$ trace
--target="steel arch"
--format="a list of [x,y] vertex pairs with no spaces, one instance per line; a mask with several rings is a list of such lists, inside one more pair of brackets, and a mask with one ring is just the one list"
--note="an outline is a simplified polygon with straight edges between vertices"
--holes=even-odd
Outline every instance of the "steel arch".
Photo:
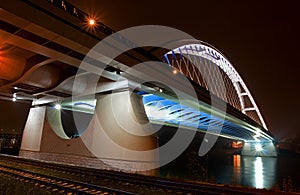
[[[176,54],[182,56],[186,57],[192,64],[194,60],[198,60],[201,58],[206,60],[217,66],[224,71],[224,72],[228,77],[233,85],[235,90],[237,94],[238,100],[234,98],[230,99],[231,98],[227,99],[223,97],[219,97],[229,103],[240,111],[254,120],[263,126],[267,130],[266,124],[261,114],[255,101],[245,83],[240,76],[233,66],[225,56],[219,51],[212,46],[206,43],[202,42],[200,43],[196,43],[186,44],[182,46],[176,48],[166,53],[164,57],[168,64],[172,65],[168,56],[174,57]],[[205,86],[205,83],[200,83],[201,78],[199,77],[202,75],[193,74],[193,70],[190,70],[187,66],[187,64],[182,64],[179,66],[185,65],[187,70],[187,77],[188,77],[199,84],[207,89],[207,86]],[[257,114],[258,118],[253,115],[251,115],[251,111],[253,111]],[[239,102],[240,108],[233,104],[237,101]],[[250,104],[245,102],[247,97],[250,101]],[[177,71],[181,72],[180,67]],[[216,95],[218,96],[217,91],[215,91]]]

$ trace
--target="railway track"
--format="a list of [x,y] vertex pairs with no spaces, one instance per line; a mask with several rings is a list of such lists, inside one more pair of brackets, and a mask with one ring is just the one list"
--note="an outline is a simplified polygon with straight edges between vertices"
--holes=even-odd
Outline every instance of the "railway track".
[[115,195],[119,194],[130,195],[136,195],[133,193],[101,186],[95,185],[73,180],[60,178],[52,176],[41,174],[34,172],[2,165],[0,165],[0,172],[5,175],[13,176],[16,180],[25,181],[26,183],[31,182],[35,182],[35,185],[53,192],[53,193],[64,194],[78,194],[82,195],[101,194],[109,195],[110,194]]
[[[151,177],[135,174],[129,174],[120,172],[103,170],[61,164],[57,164],[28,159],[26,159],[5,155],[5,160],[9,160],[10,162],[14,162],[21,166],[23,164],[27,166],[38,167],[49,171],[63,173],[66,177],[56,177],[25,170],[22,168],[13,168],[9,166],[0,165],[0,172],[3,169],[10,169],[15,172],[10,174],[20,175],[24,179],[32,179],[39,183],[38,185],[42,185],[49,186],[53,189],[57,189],[56,191],[70,192],[74,194],[143,194],[218,194],[261,194],[264,192],[259,192],[242,188],[233,188],[222,185],[201,184],[188,182],[179,182],[171,180],[159,178],[160,177]],[[116,184],[121,189],[110,188],[94,184],[100,181],[106,181],[106,183]],[[67,175],[78,178],[76,179],[66,179]]]

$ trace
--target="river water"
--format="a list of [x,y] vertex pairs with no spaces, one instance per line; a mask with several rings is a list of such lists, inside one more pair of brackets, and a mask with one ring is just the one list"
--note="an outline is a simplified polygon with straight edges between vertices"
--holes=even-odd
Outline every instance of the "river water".
[[257,188],[278,189],[286,191],[292,190],[293,191],[300,191],[300,157],[286,156],[280,156],[276,158],[272,157],[253,157],[229,154],[215,154],[202,157],[197,156],[195,152],[187,154],[173,162],[161,168],[160,171],[161,176],[163,177],[187,180],[209,182],[223,184],[238,185]]

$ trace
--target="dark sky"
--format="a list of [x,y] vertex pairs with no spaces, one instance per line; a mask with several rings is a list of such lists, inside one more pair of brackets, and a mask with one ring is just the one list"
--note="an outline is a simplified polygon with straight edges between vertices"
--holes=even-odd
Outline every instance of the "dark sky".
[[14,129],[18,131],[23,130],[30,107],[31,105],[27,103],[22,103],[9,101],[3,100],[0,99],[0,129],[9,130],[10,130]]
[[300,136],[300,120],[299,115],[300,101],[300,64],[298,59],[300,40],[300,10],[300,0],[276,1],[266,0],[262,1],[246,0],[242,1],[236,0],[175,1],[160,0],[140,1],[109,0],[105,1],[99,0],[69,0],[69,2],[89,13],[94,14],[105,24],[116,30],[120,30],[131,26],[152,24],[170,26],[186,32],[198,39],[209,43],[219,49],[231,62],[242,77],[257,103],[270,131],[278,138]]
[[300,32],[299,28],[300,24],[300,1],[270,1],[252,1],[225,0],[185,1],[168,1],[164,0],[138,1],[122,1],[118,0],[110,1],[88,0],[84,1],[76,0],[68,0],[73,4],[84,10],[88,13],[95,14],[101,21],[115,30],[119,30],[137,25],[142,25],[153,24],[170,26],[186,32],[198,39],[210,43],[220,50],[231,62],[240,74],[251,92],[263,115],[270,131],[278,138],[300,136],[300,120],[299,116],[300,108],[300,81],[300,64],[298,59],[300,48]]

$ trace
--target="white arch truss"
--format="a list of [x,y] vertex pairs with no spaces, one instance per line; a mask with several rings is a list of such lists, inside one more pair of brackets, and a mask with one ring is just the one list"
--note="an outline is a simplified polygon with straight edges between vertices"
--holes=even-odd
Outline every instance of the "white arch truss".
[[[184,62],[175,60],[177,62],[171,62],[168,56],[172,55],[173,56],[177,55],[184,56],[186,60],[190,61],[191,63],[201,61],[205,63],[209,62],[211,64],[216,65],[223,70],[230,80],[232,84],[237,95],[237,98],[231,96],[229,91],[229,97],[222,97],[222,95],[218,93],[218,89],[213,90],[213,93],[233,106],[244,114],[251,118],[257,122],[261,125],[267,130],[267,127],[255,101],[246,85],[239,74],[228,60],[218,50],[207,44],[198,43],[196,44],[187,44],[172,50],[165,54],[164,56],[168,64],[174,66],[173,63],[177,63],[176,67],[177,71],[181,72],[185,67],[185,75],[194,81],[207,89],[206,81],[201,78],[200,79],[201,75],[195,74],[194,67],[188,66],[188,64]],[[252,113],[255,111],[256,115]]]

